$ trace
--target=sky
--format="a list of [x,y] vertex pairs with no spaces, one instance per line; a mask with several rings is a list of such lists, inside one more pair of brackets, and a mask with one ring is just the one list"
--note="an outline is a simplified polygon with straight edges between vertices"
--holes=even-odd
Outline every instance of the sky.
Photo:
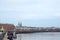
[[60,0],[0,0],[0,23],[9,23],[13,24],[18,25],[18,22],[22,22],[23,27],[24,26],[28,26],[39,27],[50,27],[55,26],[56,27],[60,27]]

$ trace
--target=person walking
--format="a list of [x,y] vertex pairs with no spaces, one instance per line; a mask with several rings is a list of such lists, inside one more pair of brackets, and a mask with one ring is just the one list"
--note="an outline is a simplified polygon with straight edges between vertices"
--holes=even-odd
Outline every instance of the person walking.
[[9,40],[13,40],[13,32],[9,31],[8,32],[8,38]]
[[13,39],[12,35],[9,35],[8,38],[9,40],[13,40]]

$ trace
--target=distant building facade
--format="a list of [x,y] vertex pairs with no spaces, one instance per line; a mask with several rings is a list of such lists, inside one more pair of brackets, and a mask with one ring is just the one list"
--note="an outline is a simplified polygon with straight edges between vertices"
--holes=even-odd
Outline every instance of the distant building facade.
[[0,22],[0,29],[3,27],[4,30],[12,30],[16,27],[12,24],[1,24]]

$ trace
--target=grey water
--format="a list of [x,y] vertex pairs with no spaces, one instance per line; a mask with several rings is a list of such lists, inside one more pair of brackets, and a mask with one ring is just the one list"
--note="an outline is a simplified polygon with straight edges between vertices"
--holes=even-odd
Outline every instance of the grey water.
[[21,34],[17,34],[17,39],[15,40],[60,40],[60,32],[41,32],[43,33],[39,32],[41,33],[33,33]]

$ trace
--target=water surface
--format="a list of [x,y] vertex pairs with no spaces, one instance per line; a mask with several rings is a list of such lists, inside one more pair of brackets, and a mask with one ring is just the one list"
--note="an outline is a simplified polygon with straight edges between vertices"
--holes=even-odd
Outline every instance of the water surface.
[[17,34],[17,39],[15,40],[60,40],[60,32],[41,32],[43,33],[39,32],[41,33],[33,33],[21,34]]

